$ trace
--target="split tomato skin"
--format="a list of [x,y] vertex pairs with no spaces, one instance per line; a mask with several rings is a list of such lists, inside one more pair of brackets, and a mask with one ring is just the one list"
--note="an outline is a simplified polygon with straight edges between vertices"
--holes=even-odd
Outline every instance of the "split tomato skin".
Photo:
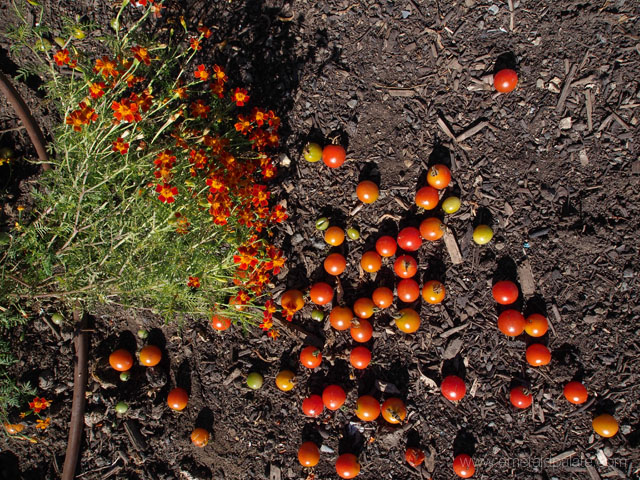
[[408,447],[405,452],[405,459],[408,464],[415,468],[419,467],[425,460],[425,456],[424,452],[420,449],[412,447]]
[[528,408],[532,403],[533,398],[532,395],[525,391],[524,387],[520,386],[516,386],[510,390],[510,401],[515,408],[523,409]]
[[519,295],[519,291],[518,287],[514,282],[507,280],[503,280],[496,282],[492,289],[492,295],[496,302],[502,305],[509,305],[513,303],[517,300]]
[[300,361],[302,365],[310,369],[317,368],[321,363],[322,359],[322,355],[321,351],[317,348],[313,346],[307,346],[301,350],[300,355]]
[[400,255],[394,263],[394,273],[401,278],[410,278],[414,276],[417,272],[418,267],[417,262],[413,256],[407,255]]
[[405,405],[403,401],[399,398],[395,397],[391,397],[386,400],[383,403],[381,407],[381,413],[384,419],[389,423],[393,424],[397,424],[401,423],[405,420],[407,413]]
[[515,89],[518,83],[518,75],[516,71],[512,69],[502,69],[495,74],[493,79],[495,88],[498,92],[503,93],[509,93]]
[[423,285],[422,294],[423,299],[428,303],[433,305],[441,303],[444,299],[446,295],[446,289],[443,283],[437,280],[429,280]]
[[466,392],[466,386],[462,378],[455,375],[449,375],[442,380],[441,387],[441,391],[444,397],[453,402],[459,401],[465,396]]
[[451,172],[449,168],[445,165],[441,164],[435,164],[428,169],[427,176],[427,183],[434,188],[440,190],[446,188],[449,184],[451,180]]
[[324,147],[322,154],[322,160],[328,167],[333,168],[337,168],[341,166],[345,162],[346,156],[346,151],[342,146],[338,145],[328,145]]

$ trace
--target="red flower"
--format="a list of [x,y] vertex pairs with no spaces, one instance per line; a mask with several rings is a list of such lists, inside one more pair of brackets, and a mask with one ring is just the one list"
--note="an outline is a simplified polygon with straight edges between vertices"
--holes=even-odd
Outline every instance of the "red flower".
[[199,277],[195,277],[189,276],[187,286],[193,288],[200,288],[201,284],[200,283]]
[[125,98],[118,102],[114,101],[111,108],[114,110],[113,116],[119,121],[122,121],[130,123],[132,122],[136,122],[141,120],[141,116],[138,112],[138,104],[129,100]]
[[283,206],[279,205],[276,205],[271,212],[271,214],[269,220],[273,223],[280,223],[286,220],[288,217],[285,210]]
[[254,107],[252,111],[251,117],[254,122],[259,126],[262,126],[267,118],[267,116],[265,112],[261,110],[256,107]]
[[212,31],[207,27],[205,26],[201,26],[196,29],[200,32],[201,32],[205,39],[206,38],[210,38],[211,34],[212,36]]
[[86,125],[97,120],[98,116],[93,108],[89,107],[85,102],[81,102],[79,105],[80,108],[71,112],[71,114],[65,119],[65,123],[73,126],[74,131],[81,131],[82,125]]
[[135,46],[131,48],[135,59],[142,63],[146,65],[150,65],[151,61],[151,59],[148,51],[146,48],[139,46]]
[[28,403],[31,410],[35,413],[39,413],[50,406],[50,401],[43,397],[35,397],[32,402]]
[[202,64],[198,66],[196,71],[194,72],[194,76],[202,81],[206,81],[210,78],[210,74],[208,70],[205,66],[206,65]]
[[233,93],[231,98],[233,102],[235,102],[237,106],[241,107],[243,106],[249,101],[250,97],[247,93],[248,93],[246,89],[240,88],[236,88]]
[[62,50],[58,51],[53,57],[55,61],[58,66],[62,66],[69,63],[70,59],[69,52],[66,48]]
[[163,183],[162,185],[158,184],[156,188],[156,192],[159,193],[158,198],[161,202],[166,203],[171,203],[175,202],[175,197],[178,193],[177,187],[173,187],[169,184]]
[[190,110],[191,108],[191,115],[196,118],[199,117],[203,119],[207,118],[207,116],[210,110],[210,107],[204,104],[203,100],[198,100],[191,103]]
[[93,69],[94,72],[101,74],[104,78],[108,78],[109,76],[116,77],[120,74],[116,68],[116,62],[110,59],[106,56],[104,56],[100,59],[97,59],[95,65]]
[[95,83],[91,83],[89,84],[89,88],[90,94],[93,99],[97,99],[104,95],[104,89],[106,86],[104,82],[97,82]]
[[254,206],[267,206],[270,195],[270,193],[265,185],[254,185],[252,191],[252,202]]
[[200,43],[200,40],[196,38],[192,38],[190,41],[190,48],[194,49],[194,50],[198,51],[202,49],[202,47]]
[[214,78],[216,79],[218,83],[225,83],[228,79],[228,78],[223,69],[223,68],[218,65],[214,65],[213,69],[214,71]]
[[235,125],[235,129],[239,132],[243,134],[248,134],[253,128],[251,121],[249,119],[242,115],[238,115],[238,121]]
[[112,142],[113,146],[112,150],[121,154],[124,155],[128,152],[129,147],[129,143],[124,142],[123,138],[119,137],[114,141]]
[[212,92],[212,94],[217,96],[219,98],[223,98],[224,96],[224,87],[223,83],[217,82],[213,83],[210,83],[210,88]]

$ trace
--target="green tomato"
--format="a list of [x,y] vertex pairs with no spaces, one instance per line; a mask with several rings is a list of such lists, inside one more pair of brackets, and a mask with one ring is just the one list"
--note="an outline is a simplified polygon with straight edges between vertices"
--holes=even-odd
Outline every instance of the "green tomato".
[[346,232],[348,237],[352,240],[358,240],[360,237],[360,232],[356,228],[350,227],[352,228],[348,228]]
[[50,50],[52,45],[50,41],[44,38],[42,38],[35,42],[34,46],[37,51],[45,52]]
[[493,236],[493,230],[487,225],[478,225],[473,232],[473,241],[479,245],[484,245],[490,242]]
[[77,39],[80,40],[84,39],[86,36],[86,35],[83,29],[79,27],[73,27],[72,32],[72,36]]
[[457,196],[452,196],[445,199],[442,204],[442,208],[444,212],[448,214],[452,214],[458,211],[461,205],[461,201]]
[[60,48],[64,48],[65,44],[65,40],[63,38],[59,37],[54,37],[54,41]]
[[59,313],[55,313],[51,315],[51,320],[54,324],[59,325],[61,325],[64,320],[64,317]]
[[313,163],[318,162],[322,157],[322,148],[319,144],[315,143],[309,143],[304,147],[303,154],[306,161]]
[[262,375],[260,373],[256,372],[251,372],[247,377],[246,382],[248,387],[254,390],[257,390],[261,388],[264,380]]
[[129,371],[125,371],[120,373],[120,380],[124,382],[128,381],[130,379],[130,375]]
[[121,401],[116,404],[115,409],[116,413],[121,414],[123,414],[127,412],[129,408],[128,404],[122,401]]
[[322,231],[326,230],[329,226],[329,219],[325,217],[322,217],[317,220],[315,225],[318,230]]
[[316,321],[321,321],[324,319],[325,315],[325,314],[322,310],[316,309],[314,309],[311,313],[311,318]]

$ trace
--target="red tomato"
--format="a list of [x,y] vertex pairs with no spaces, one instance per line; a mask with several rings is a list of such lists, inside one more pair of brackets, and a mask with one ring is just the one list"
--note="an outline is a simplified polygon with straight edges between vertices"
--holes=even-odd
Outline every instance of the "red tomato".
[[459,377],[455,375],[449,375],[442,380],[441,387],[441,391],[444,397],[452,401],[459,401],[465,396],[466,392],[466,386],[463,380]]
[[357,369],[365,369],[369,364],[371,360],[372,356],[371,351],[367,348],[363,346],[357,346],[353,348],[350,354],[350,362],[353,367]]
[[419,228],[421,236],[426,240],[431,241],[435,241],[441,238],[444,234],[444,224],[438,218],[434,217],[429,217],[422,221]]
[[517,72],[511,69],[502,69],[495,74],[493,80],[495,89],[499,92],[504,93],[508,93],[512,91],[516,88],[518,81],[518,77]]
[[372,421],[376,419],[380,414],[380,403],[373,397],[366,395],[364,395],[358,398],[355,411],[356,415],[360,420],[367,421]]
[[374,311],[374,304],[372,300],[368,298],[360,298],[355,301],[353,308],[354,314],[358,317],[364,319],[368,319],[373,315]]
[[419,467],[423,463],[425,459],[425,455],[423,451],[417,448],[412,447],[408,447],[405,452],[405,459],[408,464],[415,468]]
[[517,386],[512,388],[510,392],[510,400],[513,405],[518,408],[523,409],[528,408],[532,403],[533,396],[527,392],[522,386]]
[[404,402],[399,398],[393,397],[386,400],[383,403],[381,407],[381,412],[384,419],[388,422],[392,424],[398,424],[403,422],[406,417],[407,411]]
[[446,294],[446,290],[444,285],[440,281],[436,280],[429,280],[423,285],[422,296],[425,301],[430,304],[437,304],[441,303],[444,299]]
[[323,161],[328,167],[332,168],[336,168],[341,166],[344,162],[346,158],[346,151],[342,146],[338,145],[328,145],[323,148],[322,157]]
[[419,230],[414,227],[407,227],[398,232],[397,242],[400,247],[406,251],[415,251],[419,249],[422,243]]
[[526,353],[526,359],[528,363],[532,366],[543,366],[548,364],[551,360],[551,354],[548,348],[541,344],[532,344],[527,348]]
[[133,363],[133,357],[127,350],[123,349],[119,349],[110,354],[109,358],[109,362],[112,368],[118,371],[122,372],[127,371],[132,367]]
[[316,417],[323,413],[324,408],[324,404],[322,398],[318,395],[315,394],[310,396],[303,400],[302,405],[302,410],[304,414],[310,417]]
[[363,254],[361,260],[361,266],[363,270],[370,273],[374,273],[380,270],[382,263],[381,256],[377,252],[372,250],[373,251],[368,251]]
[[329,315],[329,319],[331,326],[337,330],[341,331],[350,328],[353,317],[353,311],[348,307],[338,306],[334,307]]
[[411,278],[407,279],[404,279],[398,282],[397,286],[397,290],[398,298],[404,302],[409,303],[413,302],[419,298],[420,294],[420,288],[417,282]]
[[442,189],[446,188],[449,184],[451,180],[451,174],[450,169],[446,166],[442,164],[435,164],[428,169],[427,176],[427,181],[429,185],[437,189]]
[[384,309],[392,305],[393,301],[393,294],[392,290],[386,287],[378,287],[373,291],[372,295],[372,299],[375,305],[379,308]]
[[399,330],[405,333],[413,333],[419,329],[420,323],[420,318],[418,313],[414,309],[406,308],[399,311],[400,316],[395,319],[395,323]]
[[179,387],[176,387],[169,392],[167,399],[168,406],[173,410],[180,411],[187,407],[188,399],[188,393],[183,389]]
[[329,385],[323,390],[322,397],[323,402],[326,408],[334,411],[340,408],[344,403],[346,399],[346,393],[340,386],[336,385]]
[[470,478],[474,474],[475,470],[475,466],[473,460],[469,455],[465,454],[459,454],[454,458],[453,465],[453,470],[459,477],[464,478]]
[[514,282],[507,280],[504,280],[496,282],[492,289],[492,294],[496,302],[503,305],[508,305],[514,303],[518,299],[519,291],[517,286]]
[[588,397],[588,393],[586,387],[581,383],[577,381],[573,381],[566,384],[563,392],[566,399],[570,402],[574,404],[580,404],[585,403]]
[[396,253],[397,249],[397,245],[396,241],[393,237],[386,235],[388,236],[383,236],[379,238],[376,242],[376,251],[383,257],[391,257]]
[[379,195],[379,189],[377,185],[373,182],[368,180],[364,180],[357,185],[356,192],[357,196],[359,200],[366,204],[372,203],[376,201]]
[[331,253],[324,261],[324,268],[327,273],[331,275],[337,276],[344,272],[346,265],[346,260],[342,254],[336,253]]
[[506,335],[515,337],[521,334],[525,328],[525,320],[523,315],[519,311],[512,309],[508,309],[501,313],[498,318],[498,327],[500,331]]
[[547,318],[540,314],[535,313],[530,315],[526,319],[526,323],[524,329],[526,333],[532,337],[540,337],[544,335],[548,330],[548,326],[549,326]]
[[350,479],[355,477],[359,474],[360,470],[360,465],[356,456],[350,453],[346,453],[339,456],[336,462],[336,471],[338,475],[342,478],[346,479]]
[[214,330],[223,331],[229,328],[231,324],[231,322],[228,318],[218,315],[213,315],[211,318],[211,325]]
[[208,431],[202,428],[195,428],[192,432],[190,437],[193,444],[198,447],[204,447],[208,444],[210,435]]
[[334,292],[333,288],[328,284],[324,282],[318,282],[311,287],[310,292],[310,297],[313,303],[320,305],[324,305],[328,303],[332,300]]
[[372,338],[373,329],[371,324],[368,320],[364,319],[354,319],[351,325],[350,332],[353,339],[358,342],[363,343],[368,341]]
[[318,367],[321,363],[322,359],[322,355],[321,351],[317,348],[313,346],[307,346],[301,350],[300,356],[300,360],[303,365],[308,368],[312,369]]
[[416,194],[415,201],[417,206],[421,207],[427,210],[435,209],[439,201],[439,197],[438,190],[431,186],[425,186],[418,190]]
[[417,268],[418,266],[415,258],[409,255],[400,255],[394,263],[394,270],[397,275],[402,278],[410,278],[414,276],[417,272]]
[[299,448],[298,453],[298,459],[301,465],[305,467],[313,467],[317,465],[319,461],[320,457],[320,452],[316,444],[312,441],[308,441],[303,443]]
[[162,357],[162,353],[160,349],[156,346],[152,345],[147,345],[141,349],[139,356],[141,364],[148,367],[152,367],[157,365],[161,361]]

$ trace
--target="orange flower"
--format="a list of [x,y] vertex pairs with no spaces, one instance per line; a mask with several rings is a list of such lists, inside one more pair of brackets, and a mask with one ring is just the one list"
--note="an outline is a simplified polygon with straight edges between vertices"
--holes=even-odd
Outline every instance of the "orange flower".
[[183,99],[187,98],[187,91],[186,87],[179,87],[173,90],[175,94],[177,94],[179,98]]
[[145,113],[151,108],[153,96],[149,94],[149,90],[146,89],[142,92],[140,97],[133,92],[130,95],[130,100],[136,104],[137,104],[140,110]]
[[199,117],[203,119],[207,118],[207,116],[210,110],[210,107],[204,104],[203,100],[198,100],[191,103],[190,110],[191,108],[191,115],[196,118]]
[[68,117],[66,117],[65,122],[68,125],[72,125],[74,130],[78,132],[82,130],[82,125],[88,125],[89,123],[98,119],[98,115],[96,114],[94,109],[88,106],[84,101],[79,104],[79,109],[72,111]]
[[270,195],[270,193],[265,185],[254,185],[252,191],[252,202],[254,206],[267,206]]
[[178,193],[177,187],[173,187],[169,184],[163,183],[162,185],[158,184],[156,188],[156,192],[159,193],[158,198],[161,202],[166,203],[171,203],[175,202],[175,197]]
[[250,132],[253,128],[251,121],[249,119],[242,115],[238,115],[238,121],[235,125],[235,129],[239,132],[243,134],[246,134]]
[[139,46],[135,46],[131,48],[135,59],[142,63],[146,65],[150,65],[151,61],[151,59],[148,51],[146,48]]
[[47,417],[45,420],[39,419],[36,420],[36,428],[44,430],[50,425],[51,419],[50,417]]
[[212,92],[212,94],[217,96],[219,98],[223,98],[224,96],[224,86],[223,84],[219,82],[214,82],[216,83],[210,83],[210,88]]
[[124,142],[123,138],[119,137],[114,141],[112,142],[113,146],[112,150],[115,152],[119,152],[120,154],[125,155],[128,151],[129,147],[129,143]]
[[237,106],[241,107],[243,106],[249,101],[250,97],[247,93],[248,93],[246,89],[240,88],[236,88],[233,93],[231,98],[233,102],[235,102]]
[[116,68],[116,62],[110,59],[106,56],[104,56],[100,59],[97,59],[95,65],[93,69],[94,72],[101,74],[104,78],[108,78],[109,76],[116,77],[120,74]]
[[13,424],[5,423],[3,424],[4,428],[8,434],[13,435],[17,434],[24,430],[25,426],[22,424]]
[[127,86],[131,88],[132,87],[137,83],[142,83],[145,79],[145,77],[141,76],[136,76],[132,74],[131,74],[126,77]]
[[288,217],[285,210],[283,206],[279,205],[276,205],[271,212],[270,218],[269,220],[273,223],[280,223],[286,220]]
[[151,10],[155,18],[161,18],[162,14],[162,9],[167,7],[162,6],[162,3],[153,3],[151,7]]
[[263,330],[266,331],[270,330],[273,326],[273,322],[270,318],[268,319],[264,319],[262,323],[258,326]]
[[278,331],[274,329],[271,329],[267,334],[268,336],[274,340],[276,340],[279,336],[280,335]]
[[97,99],[104,95],[104,89],[106,86],[104,82],[98,82],[94,83],[90,83],[89,86],[90,95],[93,99]]
[[69,52],[67,49],[62,49],[64,50],[59,50],[53,57],[55,61],[58,66],[62,66],[69,63],[70,59]]
[[204,64],[200,64],[202,65],[199,65],[194,73],[194,76],[202,81],[206,81],[209,79],[210,75],[209,71],[207,69]]
[[189,276],[188,283],[187,281],[187,286],[193,288],[200,288],[201,285],[198,277],[195,277]]
[[32,402],[29,403],[29,407],[34,413],[38,413],[43,410],[49,407],[51,403],[50,401],[43,397],[35,397]]
[[190,41],[190,48],[194,49],[194,50],[198,51],[202,49],[202,47],[200,43],[200,40],[196,38],[192,38]]
[[254,122],[259,126],[262,126],[267,118],[267,116],[265,112],[261,110],[256,107],[254,107],[252,111],[251,117]]
[[114,101],[111,107],[114,111],[113,115],[119,121],[123,121],[128,123],[140,121],[142,116],[138,112],[138,107],[137,103],[131,101],[125,98],[118,102]]
[[201,26],[196,29],[200,32],[201,32],[205,39],[206,38],[210,38],[211,34],[212,36],[212,31],[207,27],[205,26]]
[[214,71],[214,77],[218,83],[225,83],[228,79],[228,78],[223,69],[223,68],[218,65],[214,65],[213,69]]

